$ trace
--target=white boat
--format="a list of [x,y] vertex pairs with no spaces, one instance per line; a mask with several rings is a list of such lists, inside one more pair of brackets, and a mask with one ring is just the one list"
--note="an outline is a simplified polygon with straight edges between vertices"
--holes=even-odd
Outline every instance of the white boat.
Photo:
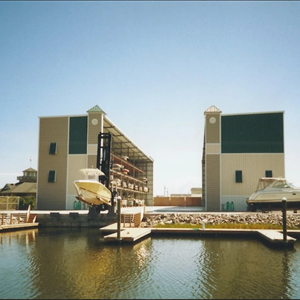
[[282,209],[283,205],[281,200],[286,197],[287,203],[287,208],[297,210],[295,209],[300,209],[300,188],[295,186],[287,181],[285,178],[279,177],[260,177],[259,180],[256,191],[246,200],[247,205],[248,205],[247,209],[252,211],[256,211],[256,209],[267,210],[278,209]]
[[84,174],[85,178],[73,181],[76,191],[78,196],[76,198],[81,201],[91,206],[98,206],[104,204],[111,206],[111,199],[112,195],[110,190],[104,185],[99,181],[99,176],[106,176],[103,172],[96,168],[86,168],[79,171]]

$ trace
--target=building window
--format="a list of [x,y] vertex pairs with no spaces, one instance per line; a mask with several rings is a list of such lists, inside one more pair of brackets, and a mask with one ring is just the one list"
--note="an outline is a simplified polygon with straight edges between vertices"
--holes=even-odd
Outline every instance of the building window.
[[57,147],[56,143],[50,143],[49,152],[49,154],[57,154]]
[[52,182],[50,183],[56,182],[56,171],[54,170],[50,170],[49,173],[48,178],[48,182]]
[[273,177],[272,174],[272,170],[266,170],[265,173],[265,177]]
[[242,171],[240,170],[236,170],[235,173],[235,177],[236,183],[242,183]]
[[86,115],[85,117],[70,117],[69,124],[69,154],[86,154],[87,152],[87,129],[88,123]]

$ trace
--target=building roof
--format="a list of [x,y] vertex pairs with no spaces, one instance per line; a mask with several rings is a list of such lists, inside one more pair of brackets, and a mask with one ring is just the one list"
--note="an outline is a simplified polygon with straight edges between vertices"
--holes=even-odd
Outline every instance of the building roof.
[[106,113],[97,105],[94,106],[94,107],[87,111],[88,113],[95,112],[102,112],[104,115],[104,131],[107,130],[112,135],[114,144],[115,143],[120,143],[126,152],[126,153],[130,158],[135,160],[136,162],[139,161],[149,162],[150,160],[152,163],[153,159],[152,158],[148,156],[142,151],[119,129],[106,117]]
[[25,170],[22,171],[25,172],[29,172],[27,171],[31,172],[34,171],[32,172],[36,172],[38,171],[34,169],[30,167],[31,168],[29,168]]
[[13,190],[15,188],[15,184],[12,183],[9,183],[5,184],[5,185],[1,190],[0,188],[0,193],[5,190]]
[[104,131],[107,130],[112,136],[114,140],[114,143],[122,143],[122,147],[125,149],[126,146],[129,152],[125,152],[130,158],[135,160],[136,161],[153,162],[152,158],[148,156],[142,151],[119,129],[105,116],[104,119]]
[[106,113],[97,105],[94,106],[94,107],[87,111],[88,113],[91,112],[101,112],[106,115]]
[[[24,183],[16,184],[6,184],[6,185],[2,190],[0,194],[1,195],[8,195],[15,194],[13,195],[26,194],[36,194],[37,187],[37,183],[33,182],[22,182]],[[9,187],[9,189],[5,189],[5,187]]]
[[217,107],[213,105],[209,107],[205,112],[206,113],[213,113],[217,112],[221,113],[222,111],[217,108]]
[[[104,133],[111,133],[113,141],[114,144],[120,143],[120,151],[127,152],[123,154],[129,156],[129,158],[135,161],[136,162],[153,162],[152,158],[148,156],[129,139],[113,122],[108,119],[105,112],[97,105],[96,105],[87,111],[89,113],[93,113],[102,112],[104,116],[103,119],[104,124],[103,125],[103,129]],[[48,117],[39,117],[42,118],[50,118]],[[115,150],[118,147],[114,147]],[[122,146],[122,151],[121,148],[121,144]]]

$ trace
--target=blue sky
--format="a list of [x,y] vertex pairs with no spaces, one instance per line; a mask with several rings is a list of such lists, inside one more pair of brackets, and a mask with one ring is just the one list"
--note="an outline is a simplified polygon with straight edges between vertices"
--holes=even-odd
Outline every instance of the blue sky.
[[213,104],[225,114],[279,111],[285,111],[285,178],[300,187],[300,140],[299,135],[300,113],[300,1],[109,1],[0,1],[0,92],[1,106],[0,189],[7,183],[17,183],[16,177],[29,167],[37,169],[39,117],[86,114],[87,110],[97,105],[107,113],[107,117],[131,139],[141,150],[154,159],[154,195],[164,195],[164,186],[169,193],[190,193],[190,188],[202,186],[201,165],[204,128],[204,111]]

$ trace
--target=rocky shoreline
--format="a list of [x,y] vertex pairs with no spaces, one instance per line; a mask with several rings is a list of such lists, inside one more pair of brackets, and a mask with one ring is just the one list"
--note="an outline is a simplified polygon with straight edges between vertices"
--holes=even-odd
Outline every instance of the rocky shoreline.
[[[265,224],[281,225],[282,227],[283,221],[282,214],[267,213],[247,214],[238,214],[234,213],[230,214],[208,214],[177,214],[173,213],[165,214],[152,215],[144,217],[141,223],[141,227],[147,228],[148,227],[153,227],[158,224],[162,225],[169,224],[210,224],[214,225],[225,224],[244,224],[248,225],[255,224]],[[300,214],[288,213],[286,219],[286,225],[290,227],[296,227],[300,229]]]

